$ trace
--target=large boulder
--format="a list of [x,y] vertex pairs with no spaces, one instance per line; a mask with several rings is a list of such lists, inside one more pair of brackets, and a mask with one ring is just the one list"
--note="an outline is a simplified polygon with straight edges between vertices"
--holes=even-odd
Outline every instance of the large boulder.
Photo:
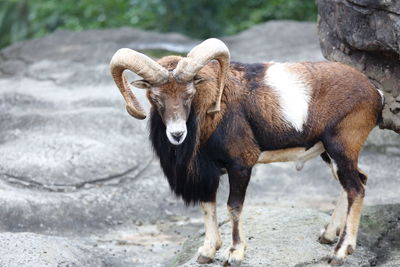
[[400,2],[396,0],[317,0],[318,10],[320,15],[318,24],[321,48],[324,56],[330,60],[342,62],[349,64],[357,68],[366,74],[377,87],[385,91],[385,105],[383,113],[383,120],[382,127],[393,129],[400,133],[400,45],[399,41],[400,31]]

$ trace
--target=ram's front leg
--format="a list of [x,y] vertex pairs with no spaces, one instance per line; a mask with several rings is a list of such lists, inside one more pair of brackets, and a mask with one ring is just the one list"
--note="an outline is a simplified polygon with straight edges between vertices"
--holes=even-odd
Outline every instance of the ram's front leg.
[[239,266],[244,258],[245,249],[247,245],[242,225],[241,214],[245,197],[246,191],[249,181],[251,173],[251,168],[236,167],[228,170],[230,189],[229,197],[227,205],[230,218],[232,226],[232,246],[228,249],[224,266]]
[[222,245],[221,237],[218,228],[216,208],[216,203],[215,198],[212,202],[202,202],[201,206],[203,213],[205,229],[205,237],[203,246],[200,247],[198,251],[198,257],[197,262],[201,264],[208,263],[212,262],[215,256],[216,252]]

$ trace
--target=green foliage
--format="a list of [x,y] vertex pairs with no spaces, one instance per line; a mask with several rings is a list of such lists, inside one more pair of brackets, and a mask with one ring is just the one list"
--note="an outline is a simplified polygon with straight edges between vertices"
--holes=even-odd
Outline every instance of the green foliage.
[[128,26],[161,31],[177,31],[192,37],[203,38],[207,37],[233,34],[245,29],[257,23],[274,19],[285,19],[315,21],[317,12],[314,0],[225,0],[221,1],[203,0],[83,0],[76,1],[66,0],[0,0],[0,47],[22,39],[42,36],[57,29],[79,30]]

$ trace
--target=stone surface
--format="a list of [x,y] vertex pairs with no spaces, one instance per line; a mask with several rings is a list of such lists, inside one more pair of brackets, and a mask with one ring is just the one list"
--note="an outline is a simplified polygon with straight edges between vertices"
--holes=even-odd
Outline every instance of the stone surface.
[[383,114],[383,126],[400,132],[400,45],[399,41],[400,31],[400,2],[395,0],[317,0],[318,9],[320,17],[318,26],[321,46],[324,56],[330,60],[342,62],[352,65],[362,71],[374,82],[376,86],[384,91],[386,99]]
[[376,127],[370,134],[370,135],[366,143],[366,147],[368,150],[372,150],[383,153],[388,154],[396,155],[400,155],[400,135],[397,134],[390,130],[383,130]]
[[[64,266],[101,265],[108,266],[167,266],[186,238],[202,228],[200,213],[197,207],[185,207],[181,201],[172,196],[148,141],[146,122],[132,119],[125,111],[123,101],[109,75],[108,64],[113,53],[123,46],[147,52],[154,56],[185,53],[199,41],[176,34],[165,34],[122,28],[122,29],[80,32],[56,32],[44,38],[18,43],[0,51],[0,266],[22,265],[29,261],[34,266]],[[332,179],[329,171],[321,160],[316,159],[306,164],[302,172],[296,172],[292,164],[274,164],[256,167],[249,187],[247,204],[271,207],[291,207],[294,203],[298,209],[308,208],[330,210],[339,191],[337,182]],[[283,21],[258,25],[238,35],[222,38],[231,49],[233,59],[247,62],[268,61],[323,60],[319,50],[315,24]],[[398,167],[399,157],[395,149],[399,143],[396,139],[381,138],[379,130],[360,160],[361,167],[371,175],[366,200],[367,204],[382,204],[398,202],[400,172]],[[221,207],[226,202],[228,181],[225,175],[222,180],[218,198]],[[138,91],[140,101],[149,109],[143,91]],[[36,253],[49,248],[51,255]],[[10,250],[17,244],[20,249]]]
[[[244,224],[248,242],[245,259],[241,266],[270,266],[279,267],[294,266],[298,267],[311,266],[328,266],[326,258],[333,249],[333,245],[322,245],[317,241],[320,230],[329,220],[329,215],[320,211],[309,209],[271,207],[247,206],[244,212]],[[384,206],[373,206],[365,209],[363,215],[357,249],[354,254],[348,257],[346,262],[343,266],[400,266],[399,247],[400,241],[399,228],[399,219],[400,205],[386,205]],[[174,266],[196,267],[201,265],[196,263],[197,249],[204,239],[204,232],[186,241],[182,250],[173,261]],[[229,247],[231,238],[230,232],[231,228],[230,223],[224,222],[220,229],[224,245],[217,253],[215,261],[205,266],[220,266],[224,261],[224,251]]]
[[19,266],[33,267],[54,266],[66,267],[67,266],[105,266],[105,262],[95,256],[93,252],[93,247],[88,245],[84,246],[79,245],[71,240],[65,238],[44,236],[30,233],[19,233],[15,234],[3,233],[0,236],[0,252],[1,250],[0,266],[16,267]]
[[278,62],[293,61],[322,61],[323,58],[318,45],[315,41],[317,37],[317,30],[314,23],[305,22],[281,21],[271,21],[271,22],[260,24],[253,27],[234,36],[222,38],[228,46],[232,55],[232,59],[237,61],[249,63],[256,62],[274,61]]

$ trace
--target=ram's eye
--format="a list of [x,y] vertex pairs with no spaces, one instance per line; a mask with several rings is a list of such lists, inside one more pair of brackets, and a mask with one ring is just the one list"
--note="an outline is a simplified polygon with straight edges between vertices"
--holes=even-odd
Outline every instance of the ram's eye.
[[205,78],[204,78],[200,76],[196,75],[193,80],[194,84],[198,84],[205,81]]

